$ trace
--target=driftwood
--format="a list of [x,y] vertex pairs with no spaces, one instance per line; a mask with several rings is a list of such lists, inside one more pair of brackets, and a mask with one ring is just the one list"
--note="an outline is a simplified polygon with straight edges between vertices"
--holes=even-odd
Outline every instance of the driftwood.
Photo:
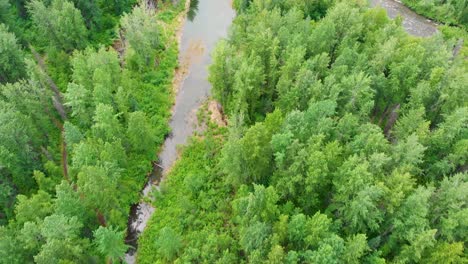
[[164,167],[157,163],[153,163],[154,166],[158,167],[163,170],[164,170]]

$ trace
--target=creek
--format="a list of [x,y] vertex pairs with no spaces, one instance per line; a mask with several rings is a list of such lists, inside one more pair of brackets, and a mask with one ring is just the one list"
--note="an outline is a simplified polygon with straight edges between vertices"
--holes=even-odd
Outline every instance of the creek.
[[[142,191],[142,197],[151,199],[153,190],[158,190],[160,182],[178,157],[177,146],[185,144],[194,131],[196,123],[196,111],[210,94],[211,85],[208,81],[208,67],[211,63],[211,54],[217,42],[221,39],[227,37],[228,30],[235,16],[230,0],[191,0],[190,7],[187,13],[187,19],[182,29],[179,50],[179,67],[174,81],[174,85],[176,90],[175,103],[172,110],[172,117],[170,121],[171,132],[165,141],[157,163],[153,164],[153,171],[147,183]],[[141,202],[132,206],[128,223],[126,243],[133,247],[126,253],[125,260],[130,264],[135,263],[135,256],[138,236],[142,232],[155,209],[148,202]]]
[[386,10],[389,17],[393,19],[400,15],[403,19],[402,26],[409,34],[419,37],[428,37],[438,32],[436,23],[416,13],[404,5],[400,1],[392,0],[370,0],[370,4],[372,7],[376,7],[380,6]]

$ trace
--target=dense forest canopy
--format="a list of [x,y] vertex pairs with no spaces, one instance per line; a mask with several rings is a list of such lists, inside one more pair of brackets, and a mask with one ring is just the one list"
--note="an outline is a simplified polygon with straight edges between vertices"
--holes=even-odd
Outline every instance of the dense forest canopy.
[[146,5],[146,0],[139,3],[133,0],[99,1],[74,1],[52,0],[12,1],[0,0],[0,263],[89,263],[120,262],[128,247],[124,240],[130,206],[139,200],[139,192],[159,148],[169,129],[167,125],[172,98],[172,80],[177,61],[178,46],[175,37],[176,17],[184,8],[184,0],[175,5],[168,1],[159,1],[157,6]]
[[[156,210],[139,242],[137,263],[467,263],[465,244],[468,240],[468,46],[466,42],[466,1],[402,1],[418,12],[453,26],[440,26],[438,34],[426,39],[410,36],[401,28],[402,19],[390,20],[383,9],[369,9],[367,0],[233,0],[237,14],[228,38],[220,42],[212,55],[213,63],[209,69],[214,98],[222,105],[230,124],[225,128],[210,123],[203,134],[193,137],[155,196],[154,203]],[[177,29],[186,6],[185,1],[87,0],[0,0],[0,263],[121,263],[128,248],[125,239],[130,206],[141,200],[140,191],[157,153],[170,129],[168,125],[173,97],[172,82],[178,63]]]
[[466,45],[453,51],[463,34],[458,29],[442,28],[441,33],[427,39],[411,37],[402,29],[401,20],[390,20],[383,9],[369,9],[366,1],[315,1],[235,0],[234,4],[238,13],[228,39],[218,44],[209,73],[215,98],[221,102],[230,121],[229,129],[211,127],[202,137],[195,137],[171,172],[154,202],[156,211],[140,241],[137,263],[463,263],[467,261],[465,246],[468,236],[468,175],[466,171],[468,154],[468,69]]

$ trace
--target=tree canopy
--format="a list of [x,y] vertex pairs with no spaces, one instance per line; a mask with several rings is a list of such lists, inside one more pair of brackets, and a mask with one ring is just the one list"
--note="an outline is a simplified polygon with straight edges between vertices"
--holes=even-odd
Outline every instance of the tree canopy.
[[[164,183],[154,203],[157,209],[139,241],[138,263],[438,263],[461,263],[465,261],[467,182],[467,83],[466,44],[456,54],[452,51],[461,36],[442,30],[441,34],[425,39],[413,37],[404,32],[400,20],[390,20],[383,9],[369,9],[366,1],[242,1],[233,1],[238,14],[232,25],[229,37],[218,44],[213,56],[209,79],[212,83],[214,96],[223,106],[229,122],[228,129],[210,127],[201,137],[194,137]],[[178,246],[172,245],[168,255],[168,243],[159,237],[167,233]]]

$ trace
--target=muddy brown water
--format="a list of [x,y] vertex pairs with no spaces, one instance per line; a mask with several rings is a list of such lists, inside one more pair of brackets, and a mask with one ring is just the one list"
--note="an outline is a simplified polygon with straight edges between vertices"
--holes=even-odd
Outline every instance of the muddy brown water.
[[[192,0],[188,14],[189,18],[184,25],[179,50],[179,71],[182,71],[180,83],[177,88],[177,93],[172,117],[170,121],[171,132],[164,142],[163,149],[159,156],[159,163],[155,164],[149,180],[142,191],[142,196],[152,198],[152,190],[159,190],[159,181],[176,160],[178,156],[177,146],[186,144],[188,139],[194,131],[196,110],[210,94],[211,86],[207,79],[208,75],[208,67],[212,61],[210,55],[218,40],[227,36],[228,29],[235,15],[230,0]],[[437,32],[437,24],[413,12],[398,1],[390,0],[370,0],[370,6],[375,7],[380,6],[386,10],[390,18],[394,18],[400,15],[403,19],[403,26],[409,34],[420,37],[429,37]],[[126,262],[130,264],[135,263],[135,254],[137,246],[137,240],[155,209],[148,203],[142,202],[131,207],[126,241],[131,247],[125,258]]]
[[[151,192],[160,187],[156,184],[177,159],[177,146],[185,144],[194,131],[196,110],[210,94],[211,86],[208,80],[208,67],[212,61],[210,55],[218,40],[226,37],[235,14],[230,0],[192,0],[188,14],[189,16],[183,27],[179,50],[179,70],[183,71],[175,100],[172,117],[170,121],[171,133],[166,139],[159,157],[159,162],[155,166],[151,177],[141,193],[143,197],[152,197]],[[126,254],[125,260],[129,263],[135,263],[135,254],[138,236],[142,232],[155,209],[148,203],[142,202],[132,206],[128,226],[126,242],[133,248]]]

